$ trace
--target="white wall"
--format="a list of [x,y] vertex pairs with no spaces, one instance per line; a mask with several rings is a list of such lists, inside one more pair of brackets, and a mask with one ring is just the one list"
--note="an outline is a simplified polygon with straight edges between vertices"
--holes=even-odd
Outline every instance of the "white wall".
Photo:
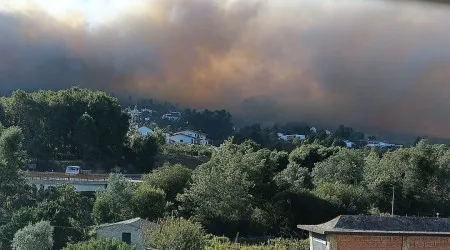
[[131,244],[136,246],[136,250],[145,250],[145,248],[142,243],[143,243],[143,239],[141,237],[141,233],[139,229],[130,225],[124,224],[120,224],[116,225],[113,225],[97,229],[97,237],[108,238],[116,238],[120,240],[121,242],[122,238],[122,233],[131,233]]
[[172,140],[177,143],[192,144],[194,144],[194,142],[192,138],[182,135],[174,135],[170,137],[170,140]]
[[143,136],[151,135],[153,132],[152,130],[146,127],[142,127],[138,129],[138,132]]

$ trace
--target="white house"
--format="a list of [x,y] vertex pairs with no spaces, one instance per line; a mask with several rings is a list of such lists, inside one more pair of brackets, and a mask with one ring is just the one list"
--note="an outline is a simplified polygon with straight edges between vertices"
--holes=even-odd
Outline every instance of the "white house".
[[139,218],[132,219],[115,223],[107,224],[100,225],[96,233],[97,238],[115,238],[120,240],[130,245],[135,246],[137,250],[143,250],[147,249],[144,241],[143,234],[149,229],[157,226],[158,225],[152,222]]
[[282,133],[277,133],[279,139],[289,141],[296,139],[294,138],[299,138],[301,140],[306,140],[306,136],[305,135],[301,135],[297,134],[286,135]]
[[164,114],[162,117],[162,119],[170,120],[172,121],[176,121],[180,119],[181,117],[181,112],[169,112],[171,113]]
[[316,133],[317,131],[317,129],[315,127],[311,127],[310,130],[311,132]]
[[382,148],[388,148],[397,147],[401,147],[401,145],[398,145],[384,142],[380,141],[368,141],[367,145],[365,146],[375,148],[375,147]]
[[168,143],[176,143],[193,144],[206,145],[210,145],[211,141],[206,138],[206,134],[199,132],[191,130],[183,130],[185,131],[181,131],[169,136],[168,139]]
[[174,134],[169,136],[168,138],[168,142],[171,143],[175,143],[192,144],[199,144],[197,138],[191,136],[178,133],[176,133]]
[[153,134],[153,130],[152,130],[149,128],[145,126],[144,126],[142,127],[141,127],[137,129],[140,135],[145,136],[147,136]]
[[355,144],[355,143],[348,140],[344,140],[344,144],[345,143],[347,148],[352,148]]

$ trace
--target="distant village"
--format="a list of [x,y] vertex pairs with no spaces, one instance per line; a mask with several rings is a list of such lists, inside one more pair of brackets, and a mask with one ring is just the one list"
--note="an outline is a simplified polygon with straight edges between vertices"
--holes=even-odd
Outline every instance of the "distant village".
[[[135,109],[126,108],[126,112],[130,117],[130,129],[137,131],[140,135],[145,136],[153,134],[155,129],[157,129],[159,124],[155,120],[174,122],[180,121],[182,118],[182,112],[176,111],[172,111],[164,114],[159,117],[155,117],[156,113],[155,111],[147,108],[139,109],[135,105]],[[207,134],[191,129],[184,129],[186,130],[174,131],[165,131],[166,140],[166,144],[180,143],[209,146],[213,146],[212,141],[207,138]],[[390,143],[386,141],[370,140],[359,140],[357,141],[343,140],[347,148],[362,148],[364,147],[386,149],[396,149],[404,146],[401,144]],[[286,134],[282,131],[277,132],[278,140],[291,141],[297,140],[302,141],[307,140],[307,135],[301,134]],[[311,126],[310,133],[317,133],[318,129]],[[329,130],[324,130],[327,135],[331,136],[334,134]]]

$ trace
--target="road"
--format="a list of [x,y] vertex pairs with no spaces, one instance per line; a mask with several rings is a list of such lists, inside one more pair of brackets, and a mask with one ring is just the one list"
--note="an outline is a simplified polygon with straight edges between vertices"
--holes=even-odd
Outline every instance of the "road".
[[[77,191],[85,192],[102,190],[106,189],[108,182],[108,175],[104,174],[83,174],[75,175],[71,176],[64,173],[54,172],[26,172],[28,183],[43,187],[55,186],[63,184],[69,184],[74,186]],[[141,182],[141,175],[124,175],[128,180],[132,182]]]

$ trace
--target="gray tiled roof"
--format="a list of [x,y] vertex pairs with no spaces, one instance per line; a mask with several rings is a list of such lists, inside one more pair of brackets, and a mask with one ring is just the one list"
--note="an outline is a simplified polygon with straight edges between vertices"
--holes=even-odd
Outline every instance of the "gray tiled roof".
[[298,225],[298,228],[308,231],[321,234],[332,233],[378,233],[427,235],[431,234],[436,235],[450,235],[450,220],[442,218],[407,217],[395,216],[392,217],[384,216],[382,216],[343,215],[325,223],[317,225]]

